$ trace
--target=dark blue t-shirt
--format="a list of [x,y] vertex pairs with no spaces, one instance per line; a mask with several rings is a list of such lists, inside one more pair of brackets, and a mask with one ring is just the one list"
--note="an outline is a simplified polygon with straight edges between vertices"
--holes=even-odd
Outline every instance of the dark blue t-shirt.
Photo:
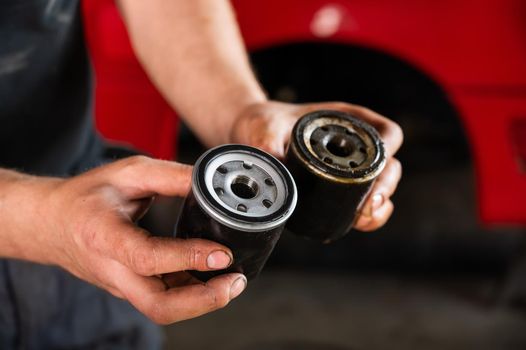
[[[79,0],[0,0],[0,167],[12,168],[35,174],[68,176],[92,166],[101,160],[101,144],[95,134],[91,117],[91,74],[83,37]],[[160,345],[159,330],[128,304],[54,266],[46,266],[16,260],[0,259],[0,349],[158,349]]]
[[89,155],[90,148],[96,139],[91,118],[91,78],[89,62],[85,47],[78,1],[68,0],[2,0],[0,4],[0,166],[38,174],[66,175]]

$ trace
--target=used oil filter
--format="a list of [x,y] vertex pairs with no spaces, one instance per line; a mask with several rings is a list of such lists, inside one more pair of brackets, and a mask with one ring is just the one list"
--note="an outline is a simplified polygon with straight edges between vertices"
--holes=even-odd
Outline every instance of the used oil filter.
[[298,120],[294,127],[286,156],[285,163],[297,183],[299,201],[295,212],[287,224],[287,229],[295,234],[328,243],[344,236],[351,230],[358,210],[376,178],[382,171],[386,163],[383,144],[377,131],[369,124],[349,114],[339,111],[321,110],[307,114]]
[[199,238],[211,240],[224,245],[232,250],[234,260],[232,265],[226,270],[207,272],[191,271],[192,275],[203,281],[207,280],[219,274],[229,272],[239,272],[245,274],[248,279],[252,279],[259,274],[271,253],[283,230],[286,222],[294,210],[297,202],[297,192],[293,178],[283,164],[271,155],[252,147],[241,145],[225,145],[210,150],[203,154],[196,163],[193,172],[191,191],[185,201],[181,215],[176,226],[175,237],[186,238]]

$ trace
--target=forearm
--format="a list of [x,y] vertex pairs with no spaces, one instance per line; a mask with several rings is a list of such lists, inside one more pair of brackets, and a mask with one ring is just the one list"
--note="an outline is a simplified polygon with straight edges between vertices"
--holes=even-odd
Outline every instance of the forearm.
[[181,115],[202,141],[211,146],[230,141],[230,131],[235,119],[243,109],[252,104],[265,101],[266,97],[259,85],[252,72],[230,3],[226,0],[154,0],[148,1],[120,0],[120,6],[136,53],[150,77],[167,100]]
[[[46,219],[42,213],[47,208],[38,208],[37,203],[41,203],[42,198],[48,185],[57,180],[46,178],[41,178],[27,175],[10,170],[0,169],[0,257],[4,257],[22,259],[45,263],[49,263],[45,257],[46,254],[41,254],[42,240],[45,239],[42,235],[43,231],[38,228],[43,226]],[[28,228],[33,226],[33,230]]]

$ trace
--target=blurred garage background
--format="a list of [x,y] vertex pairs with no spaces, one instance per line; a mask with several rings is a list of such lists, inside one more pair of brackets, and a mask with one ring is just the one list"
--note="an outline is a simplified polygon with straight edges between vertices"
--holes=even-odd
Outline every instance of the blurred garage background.
[[[167,348],[202,349],[213,344],[215,349],[305,349],[525,349],[526,341],[526,137],[526,2],[519,0],[452,1],[382,0],[237,0],[233,2],[258,78],[273,99],[292,102],[340,100],[367,106],[397,121],[405,131],[405,142],[398,155],[403,165],[404,177],[395,196],[396,214],[382,230],[368,234],[354,232],[332,245],[321,245],[284,234],[261,277],[250,285],[244,296],[219,312],[166,328]],[[111,0],[83,1],[86,31],[96,75],[96,113],[98,129],[110,140],[130,144],[157,157],[191,163],[205,150],[156,91],[134,57],[120,16]],[[171,234],[181,200],[163,199],[154,221],[158,234]]]

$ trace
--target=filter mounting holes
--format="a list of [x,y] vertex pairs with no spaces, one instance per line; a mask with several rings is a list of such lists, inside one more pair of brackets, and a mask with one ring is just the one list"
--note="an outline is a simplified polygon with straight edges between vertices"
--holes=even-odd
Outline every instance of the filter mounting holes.
[[266,178],[265,180],[265,184],[268,186],[275,186],[275,185],[274,181],[270,178]]
[[262,202],[262,203],[266,208],[270,208],[272,205],[273,204],[272,201],[268,200],[269,199],[264,199]]
[[[241,175],[237,175],[233,180],[230,187],[233,193],[238,197],[244,199],[250,199],[256,197],[259,191],[259,187],[256,181],[247,176]],[[238,208],[239,211],[239,205]]]

